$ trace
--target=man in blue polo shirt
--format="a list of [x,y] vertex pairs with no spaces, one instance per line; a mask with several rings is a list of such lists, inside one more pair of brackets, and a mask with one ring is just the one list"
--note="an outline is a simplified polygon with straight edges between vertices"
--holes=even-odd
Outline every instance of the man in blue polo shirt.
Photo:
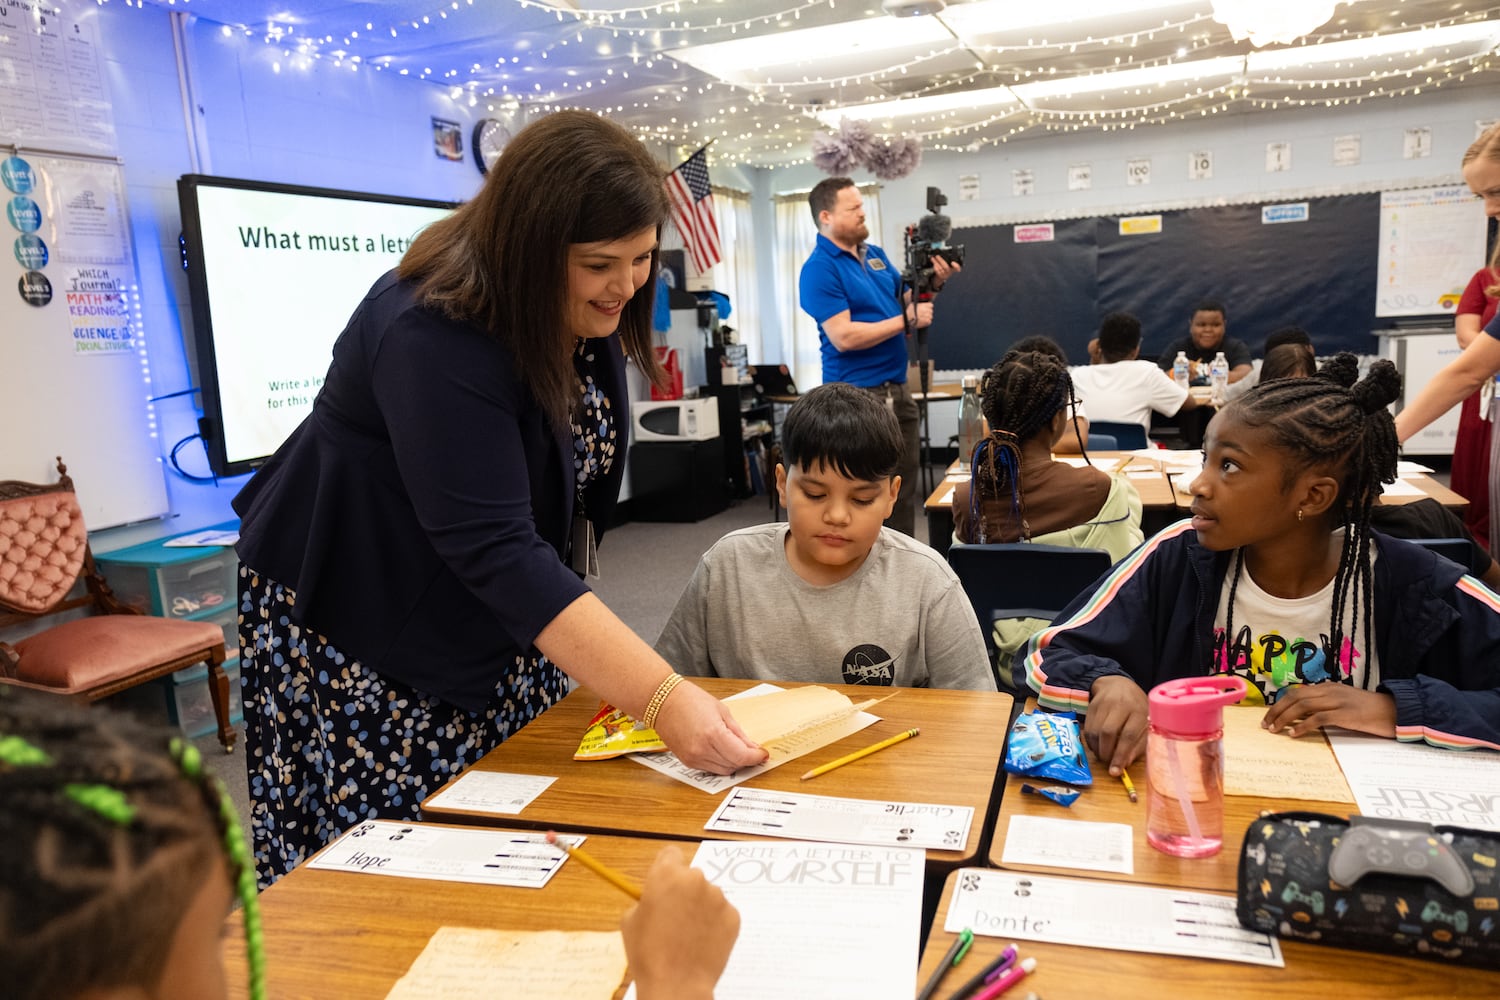
[[[901,273],[880,247],[864,243],[869,235],[861,195],[851,178],[826,178],[812,189],[808,201],[819,232],[815,249],[801,270],[799,285],[800,305],[819,325],[823,382],[845,382],[871,391],[884,399],[898,417],[905,442],[898,498],[886,525],[909,535],[914,534],[920,443],[919,409],[907,385],[907,323],[923,329],[932,323],[932,302],[911,303],[910,289],[904,289]],[[959,269],[933,255],[933,292]]]

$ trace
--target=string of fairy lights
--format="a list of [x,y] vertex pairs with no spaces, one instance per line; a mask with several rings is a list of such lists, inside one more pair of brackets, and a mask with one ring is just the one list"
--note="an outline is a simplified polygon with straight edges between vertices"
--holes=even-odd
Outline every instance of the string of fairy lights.
[[[564,6],[543,0],[510,0],[503,15],[507,40],[523,39],[512,52],[463,66],[420,66],[382,50],[390,40],[447,30],[472,37],[477,17],[496,22],[495,0],[442,0],[421,12],[314,33],[290,16],[260,24],[221,24],[223,35],[263,43],[277,72],[324,65],[337,70],[391,72],[442,85],[454,101],[511,113],[542,113],[566,106],[584,106],[615,117],[646,139],[687,149],[717,138],[716,162],[788,165],[810,159],[811,112],[844,111],[849,118],[881,119],[861,109],[890,101],[892,85],[904,99],[1066,77],[1056,63],[1064,55],[1114,51],[1113,66],[1075,77],[1090,98],[1101,73],[1189,64],[1210,48],[1241,53],[1207,12],[1088,38],[1049,36],[1000,45],[960,39],[853,73],[714,80],[672,57],[672,49],[723,40],[764,29],[836,23],[844,14],[837,0],[800,0],[761,13],[724,18],[723,0],[668,0],[612,9]],[[919,137],[927,150],[974,150],[1036,132],[1122,129],[1205,117],[1244,108],[1332,107],[1425,92],[1495,70],[1495,57],[1489,50],[1425,60],[1418,66],[1396,65],[1397,53],[1386,58],[1391,67],[1315,80],[1294,74],[1237,74],[1231,81],[1198,86],[1170,97],[1151,100],[1152,88],[1109,92],[1099,106],[1083,108],[1068,93],[1013,103],[976,117],[974,110],[900,119],[898,132]],[[1500,18],[1500,6],[1401,25],[1398,30],[1411,32]],[[1381,31],[1325,28],[1304,37],[1296,49],[1376,37]],[[212,0],[155,0],[156,5],[189,11],[214,21]],[[704,97],[718,109],[695,116],[681,113]],[[845,102],[828,98],[846,89],[875,95]],[[843,0],[860,17],[880,14],[853,0]],[[146,0],[94,0],[142,9]],[[951,69],[958,57],[967,57],[969,70]],[[931,71],[932,78],[916,86],[906,84]]]

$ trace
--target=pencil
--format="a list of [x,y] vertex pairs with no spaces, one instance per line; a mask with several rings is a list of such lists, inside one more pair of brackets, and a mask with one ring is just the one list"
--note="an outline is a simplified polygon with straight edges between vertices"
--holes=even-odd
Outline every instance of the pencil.
[[579,847],[570,845],[560,840],[554,831],[547,831],[546,838],[548,843],[561,849],[571,858],[638,901],[642,893],[641,887],[624,875],[607,866]]
[[1131,802],[1138,802],[1138,796],[1130,777],[1126,771],[1122,770],[1120,776]]
[[1131,455],[1126,455],[1119,460],[1113,468],[1112,472],[1117,473],[1122,472],[1133,460],[1135,456]]
[[862,749],[815,768],[803,774],[800,780],[807,780],[825,773],[862,758],[900,742],[919,735],[919,728],[912,728]]

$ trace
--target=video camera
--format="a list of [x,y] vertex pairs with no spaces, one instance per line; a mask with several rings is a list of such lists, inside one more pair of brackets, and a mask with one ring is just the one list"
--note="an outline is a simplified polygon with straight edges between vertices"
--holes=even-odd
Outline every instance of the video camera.
[[931,292],[934,273],[932,257],[941,256],[948,264],[963,265],[965,250],[964,245],[949,245],[947,241],[951,234],[952,226],[951,219],[938,211],[947,203],[947,199],[937,187],[929,186],[927,190],[926,205],[928,213],[914,225],[907,227],[905,234],[905,255],[906,265],[903,278],[919,295]]

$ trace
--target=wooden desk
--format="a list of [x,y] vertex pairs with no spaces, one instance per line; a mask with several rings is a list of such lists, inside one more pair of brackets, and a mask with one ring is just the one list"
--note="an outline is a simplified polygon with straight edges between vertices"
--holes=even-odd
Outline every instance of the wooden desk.
[[[829,685],[856,700],[895,694],[873,712],[883,720],[853,735],[750,780],[745,787],[786,790],[826,796],[970,806],[976,813],[963,849],[927,852],[929,873],[979,860],[1013,700],[1008,693]],[[557,780],[517,816],[498,816],[424,805],[423,819],[468,824],[700,840],[705,836],[704,826],[722,800],[627,759],[579,762],[572,756],[600,702],[596,693],[580,688],[473,765],[470,770],[554,776]],[[923,729],[920,737],[805,783],[799,776],[809,769],[913,726]],[[705,677],[696,681],[718,698],[752,687],[755,682]],[[718,833],[721,839],[756,839]]]
[[[1445,507],[1461,515],[1469,504],[1468,500],[1425,473],[1412,476],[1402,476],[1402,480],[1422,491],[1422,495],[1382,495],[1378,501],[1381,505],[1398,506],[1412,503],[1425,498],[1435,499]],[[1188,489],[1193,477],[1175,475],[1169,477],[1174,488],[1176,508],[1179,512],[1186,513],[1190,510],[1192,499]]]
[[[998,810],[988,861],[992,867],[1072,877],[1088,877],[1204,891],[1234,892],[1237,882],[1237,867],[1245,831],[1252,820],[1267,810],[1304,810],[1346,816],[1355,809],[1352,804],[1316,801],[1274,801],[1259,797],[1225,796],[1224,806],[1223,847],[1218,854],[1205,858],[1187,859],[1170,856],[1151,847],[1146,840],[1147,794],[1148,788],[1144,758],[1128,769],[1140,801],[1132,804],[1120,779],[1110,777],[1107,768],[1088,752],[1094,782],[1067,810],[1041,796],[1020,794],[1019,786],[1024,779],[1010,774]],[[1094,822],[1122,823],[1133,827],[1134,869],[1133,875],[1002,863],[1004,843],[1011,817],[1019,815]]]
[[[532,889],[321,871],[300,866],[260,895],[267,968],[267,995],[278,1000],[343,1000],[384,997],[426,946],[430,936],[442,926],[514,930],[608,931],[618,929],[620,916],[634,901],[574,861],[567,861],[544,888]],[[637,880],[643,880],[663,841],[632,837],[591,837],[586,845],[591,854]],[[223,947],[230,998],[248,996],[241,913],[230,916]],[[686,856],[691,857],[693,845],[681,845]]]
[[[1129,477],[1129,481],[1134,485],[1142,500],[1143,522],[1148,517],[1175,516],[1178,509],[1171,482],[1162,470],[1159,460],[1134,457],[1126,471],[1156,467],[1160,475],[1149,477]],[[952,512],[952,492],[957,480],[956,462],[926,499],[924,506],[928,528],[928,545],[944,554],[950,545],[954,527]],[[1089,457],[1095,466],[1107,472],[1112,471],[1119,461],[1132,453],[1119,451],[1090,452]],[[1153,532],[1146,530],[1148,536]]]
[[[1500,989],[1500,976],[1493,972],[1459,968],[1416,959],[1399,958],[1291,941],[1281,941],[1286,967],[1279,969],[1247,964],[1024,941],[1016,942],[1021,957],[1036,957],[1038,969],[1006,995],[1018,998],[1033,990],[1047,1000],[1100,1000],[1104,998],[1213,998],[1219,1000],[1327,1000],[1331,996],[1357,998],[1400,998],[1404,1000],[1449,1000],[1453,998],[1493,998]],[[925,983],[957,935],[943,929],[960,871],[949,874],[920,963],[918,983]],[[970,954],[958,968],[949,971],[935,996],[946,997],[1001,953],[1010,940],[976,935]]]

